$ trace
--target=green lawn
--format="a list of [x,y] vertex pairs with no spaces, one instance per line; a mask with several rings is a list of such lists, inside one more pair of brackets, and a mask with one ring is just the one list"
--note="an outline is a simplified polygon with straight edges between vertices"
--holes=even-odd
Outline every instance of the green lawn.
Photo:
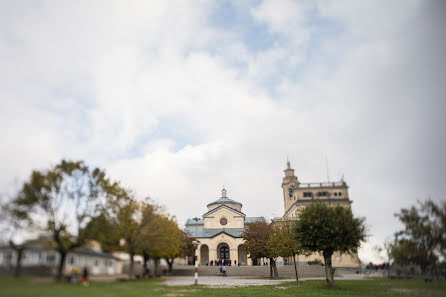
[[417,280],[391,280],[383,279],[348,281],[336,281],[333,289],[327,288],[323,281],[305,281],[297,283],[287,283],[279,285],[236,288],[210,288],[199,286],[167,287],[159,281],[147,280],[106,283],[91,283],[89,287],[69,284],[44,281],[34,278],[25,277],[17,280],[10,277],[0,276],[0,296],[17,297],[35,296],[50,297],[75,297],[84,296],[88,297],[141,296],[164,296],[168,297],[183,296],[256,296],[345,296],[446,296],[446,282],[425,283]]

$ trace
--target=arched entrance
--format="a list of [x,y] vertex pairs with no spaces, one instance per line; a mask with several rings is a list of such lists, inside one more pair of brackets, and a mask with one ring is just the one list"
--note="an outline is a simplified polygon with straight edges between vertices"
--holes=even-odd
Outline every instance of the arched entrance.
[[224,243],[220,243],[217,248],[217,256],[222,260],[226,259],[230,259],[230,250],[228,244]]
[[247,265],[247,255],[246,250],[243,244],[242,244],[238,246],[238,265],[242,266],[243,265]]
[[207,265],[209,262],[209,249],[207,245],[202,245],[200,249],[200,264],[203,265]]

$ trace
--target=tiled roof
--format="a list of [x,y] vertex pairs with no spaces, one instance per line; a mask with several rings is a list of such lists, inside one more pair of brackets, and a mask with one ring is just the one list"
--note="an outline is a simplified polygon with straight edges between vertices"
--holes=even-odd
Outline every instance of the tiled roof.
[[226,205],[221,205],[209,211],[204,214],[203,213],[203,218],[204,217],[215,212],[220,209],[223,208],[229,209],[231,211],[237,213],[241,216],[245,217],[245,214],[238,210],[233,208]]
[[231,199],[227,197],[222,197],[217,200],[213,202],[208,204],[207,206],[219,204],[234,204],[242,206],[242,204]]
[[245,224],[249,223],[258,222],[264,222],[266,221],[264,217],[246,217],[245,220]]
[[190,227],[185,229],[185,231],[189,233],[191,237],[204,238],[212,238],[220,234],[221,233],[225,233],[233,237],[241,237],[241,235],[244,231],[246,229],[242,228],[233,228],[211,229],[206,229],[202,227]]
[[[221,233],[225,233],[233,237],[241,237],[241,234],[244,232],[245,228],[231,228],[209,229],[203,228],[203,224],[199,225],[199,224],[194,225],[186,223],[186,227],[185,231],[191,235],[189,236],[200,238],[213,238]],[[260,222],[265,222],[265,217],[245,217],[245,223]],[[194,223],[196,222],[190,219],[186,222],[192,221]]]

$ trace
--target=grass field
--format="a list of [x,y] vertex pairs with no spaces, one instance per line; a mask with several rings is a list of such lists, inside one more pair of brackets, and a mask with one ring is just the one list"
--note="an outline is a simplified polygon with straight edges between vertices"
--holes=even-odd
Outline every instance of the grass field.
[[89,287],[64,283],[57,283],[45,281],[34,278],[25,277],[17,280],[10,277],[0,276],[0,297],[25,297],[29,296],[54,297],[77,297],[81,296],[94,297],[104,297],[127,296],[131,297],[144,296],[164,296],[168,297],[183,296],[204,296],[208,297],[217,296],[306,296],[427,296],[446,296],[446,282],[425,283],[417,280],[393,280],[381,279],[346,281],[336,281],[335,288],[330,289],[325,286],[324,281],[305,281],[297,283],[287,283],[279,285],[232,288],[211,288],[200,286],[167,287],[159,281],[151,280],[104,283],[91,283]]

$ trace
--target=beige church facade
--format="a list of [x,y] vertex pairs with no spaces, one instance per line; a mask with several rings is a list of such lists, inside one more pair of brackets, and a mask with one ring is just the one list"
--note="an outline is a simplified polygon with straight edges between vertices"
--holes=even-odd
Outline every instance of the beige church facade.
[[[199,240],[198,259],[200,265],[209,265],[213,262],[221,260],[230,260],[233,265],[252,265],[252,261],[244,248],[244,241],[241,236],[247,225],[252,222],[265,222],[265,217],[247,217],[242,210],[242,204],[227,197],[227,191],[223,188],[221,198],[207,205],[208,211],[200,218],[188,219],[186,223],[186,232]],[[335,206],[349,207],[352,202],[349,197],[348,188],[346,181],[318,183],[300,183],[288,161],[282,183],[284,207],[284,216],[273,219],[277,223],[286,220],[294,220],[299,218],[299,214],[305,206],[311,203],[320,202]],[[334,267],[358,268],[360,263],[357,254],[351,255],[343,255],[335,254],[332,259]],[[298,255],[296,261],[301,264],[316,260],[323,262],[323,256],[316,254],[308,256]],[[278,265],[291,263],[291,259],[281,258],[277,260]]]
[[264,217],[247,217],[242,211],[242,204],[227,197],[227,191],[223,188],[221,197],[217,200],[207,205],[208,211],[202,215],[202,218],[188,219],[186,223],[186,232],[199,240],[198,257],[200,265],[208,265],[216,261],[223,260],[230,261],[232,265],[251,265],[252,261],[248,256],[244,247],[244,240],[240,237],[244,231],[247,223],[265,221]]

